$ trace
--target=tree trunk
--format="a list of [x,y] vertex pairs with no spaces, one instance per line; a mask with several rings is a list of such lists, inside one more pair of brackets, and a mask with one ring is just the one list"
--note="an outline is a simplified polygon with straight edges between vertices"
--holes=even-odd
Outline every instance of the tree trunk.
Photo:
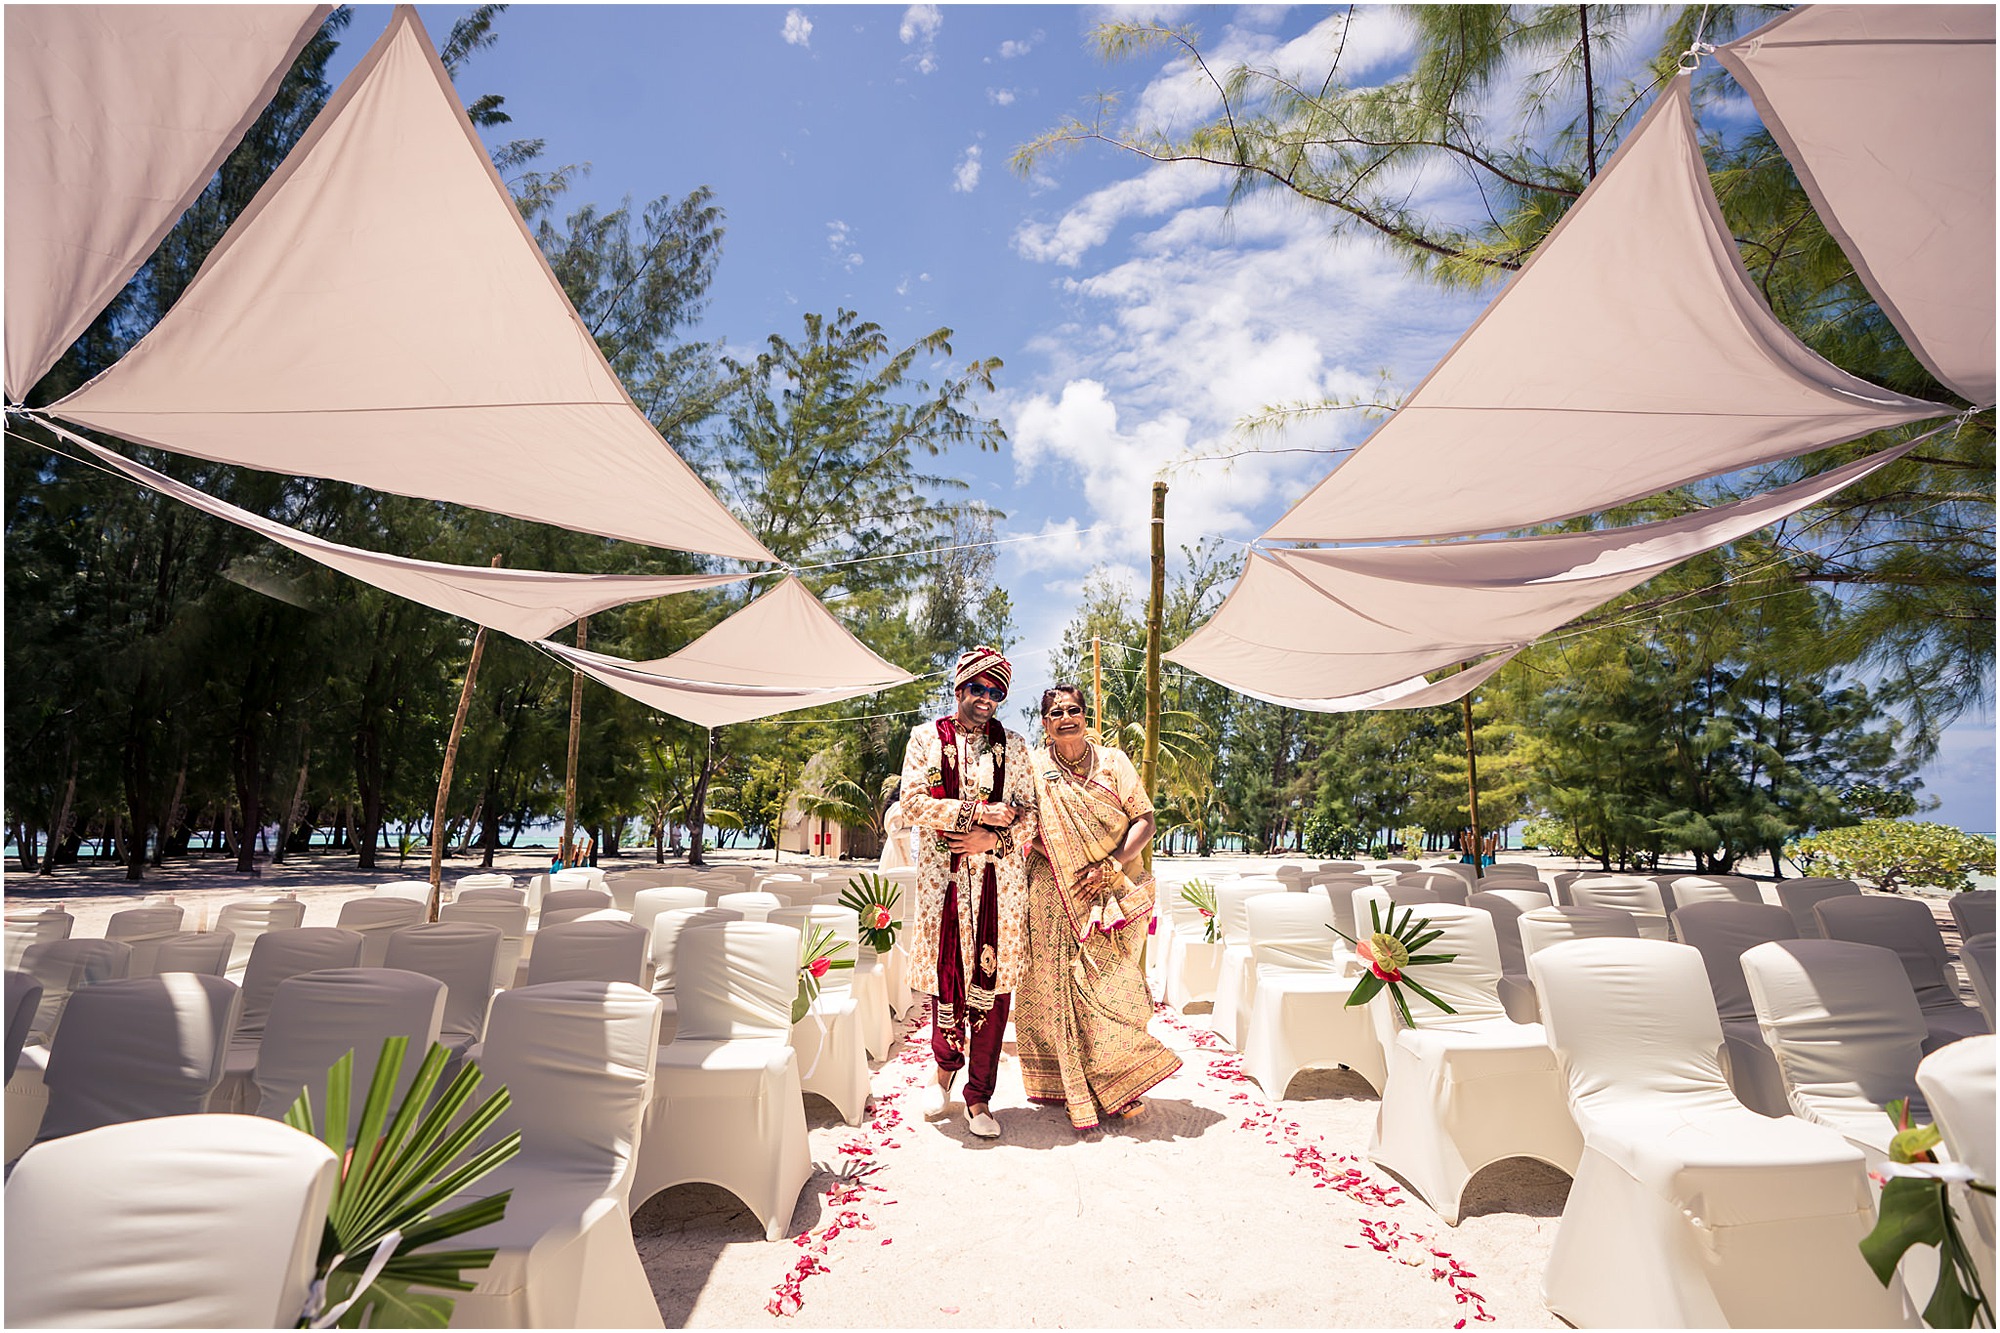
[[705,825],[705,803],[709,783],[717,765],[718,751],[716,729],[704,729],[704,746],[702,762],[691,796],[688,809],[689,841],[688,861],[690,866],[704,866],[702,829]]
[[291,799],[286,808],[283,821],[280,826],[276,846],[272,858],[272,864],[282,864],[292,835],[292,831],[301,817],[301,809],[309,772],[310,752],[309,748],[302,753],[300,769]]
[[39,832],[32,818],[13,821],[10,825],[10,831],[16,846],[23,873],[32,874],[36,872],[39,862],[37,843]]
[[65,792],[50,829],[48,855],[44,858],[39,874],[46,876],[52,873],[58,860],[58,850],[70,835],[77,780],[77,760],[72,756],[71,772],[66,785]]
[[254,722],[245,718],[232,741],[232,756],[238,804],[242,812],[241,836],[237,839],[235,868],[239,873],[256,874],[255,845],[262,814],[259,789],[260,761],[260,746]]

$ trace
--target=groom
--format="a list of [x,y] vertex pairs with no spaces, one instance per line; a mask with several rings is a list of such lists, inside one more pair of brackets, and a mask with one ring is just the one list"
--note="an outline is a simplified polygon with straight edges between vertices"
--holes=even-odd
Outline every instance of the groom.
[[956,1073],[968,1070],[964,1099],[969,1132],[980,1138],[998,1138],[1000,1128],[990,1111],[1012,992],[1024,968],[1027,901],[1025,846],[1033,838],[1034,798],[1026,746],[1021,736],[1006,731],[995,716],[1011,682],[1011,665],[996,649],[982,645],[965,651],[954,670],[955,712],[912,728],[902,772],[902,819],[916,830],[918,883],[908,947],[911,988],[931,996],[932,1050],[938,1072],[923,1101],[927,1118],[944,1114]]

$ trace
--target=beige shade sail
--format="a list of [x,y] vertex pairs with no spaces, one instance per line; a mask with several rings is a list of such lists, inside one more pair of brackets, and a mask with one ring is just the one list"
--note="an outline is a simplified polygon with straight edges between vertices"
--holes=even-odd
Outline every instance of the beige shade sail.
[[400,6],[383,34],[217,248],[177,304],[123,360],[49,410],[70,420],[175,452],[282,473],[330,477],[390,492],[452,502],[622,540],[759,561],[772,557],[669,447],[631,400],[566,298],[483,150],[414,11]]
[[1919,358],[1942,382],[1977,406],[1991,405],[1995,396],[1995,11],[1992,5],[1812,5],[1793,10],[1715,54],[1749,94],[1827,226],[1854,264],[1858,275]]
[[1345,711],[1352,696],[1373,696],[1371,707],[1412,707],[1458,697],[1428,693],[1422,677],[1451,665],[1518,650],[1559,626],[1700,552],[1721,546],[1813,505],[1910,451],[1914,441],[1762,495],[1655,523],[1617,529],[1449,544],[1276,551],[1247,561],[1244,576],[1215,615],[1166,658],[1246,694],[1317,711]]
[[340,573],[424,605],[533,642],[586,615],[623,604],[741,581],[752,574],[690,575],[611,575],[461,566],[378,553],[334,543],[221,501],[72,433],[52,427],[73,445],[136,481],[202,511],[245,528]]
[[862,696],[916,679],[914,675],[875,654],[851,634],[795,577],[789,577],[682,649],[664,658],[636,662],[543,641],[540,646],[595,680],[654,709],[706,727],[722,726]]
[[1852,378],[1799,343],[1770,313],[1745,272],[1713,196],[1696,137],[1685,76],[1678,77],[1647,114],[1607,167],[1403,407],[1264,535],[1273,540],[1380,540],[1499,532],[1599,511],[1687,482],[1806,452],[1899,424],[1950,412]]
[[166,5],[16,4],[5,9],[5,389],[10,402],[19,402],[132,277],[248,130],[332,5]]

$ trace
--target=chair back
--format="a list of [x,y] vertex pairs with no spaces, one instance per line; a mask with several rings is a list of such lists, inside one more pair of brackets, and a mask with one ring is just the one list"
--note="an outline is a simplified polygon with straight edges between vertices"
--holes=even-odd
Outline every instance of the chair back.
[[612,909],[614,905],[612,896],[604,890],[586,886],[568,886],[556,884],[543,896],[537,926],[553,922],[552,914],[579,909],[586,911]]
[[591,889],[605,893],[608,900],[609,892],[606,886],[606,872],[594,867],[568,867],[550,874],[548,888],[551,893],[584,889]]
[[1524,961],[1530,960],[1543,948],[1572,939],[1613,937],[1638,938],[1638,925],[1631,913],[1608,907],[1569,906],[1532,909],[1521,913],[1517,921],[1523,948]]
[[384,968],[337,968],[300,974],[282,981],[273,1000],[254,1075],[260,1097],[257,1115],[280,1120],[304,1090],[311,1092],[317,1123],[326,1126],[327,1072],[343,1053],[353,1051],[349,1131],[358,1123],[387,1038],[400,1035],[410,1039],[394,1089],[394,1101],[405,1095],[429,1047],[437,1041],[445,1000],[445,984],[427,976]]
[[494,1138],[516,1131],[521,1135],[521,1161],[542,1180],[567,1176],[583,1188],[594,1187],[622,1198],[628,1188],[641,1122],[652,1097],[662,1011],[660,1000],[642,989],[617,982],[580,980],[527,986],[495,996],[480,1060],[488,1085],[508,1088],[510,1103],[490,1133]]
[[228,903],[218,912],[211,929],[217,932],[227,931],[233,935],[232,952],[223,974],[241,986],[251,953],[258,938],[269,932],[303,927],[304,905],[295,898],[283,896],[264,896]]
[[685,927],[679,935],[675,960],[678,1025],[675,1039],[712,1041],[758,1039],[787,1040],[791,1029],[791,1007],[797,992],[801,937],[795,929],[766,922],[749,920]]
[[1990,1026],[1995,1022],[1994,965],[1995,961],[1995,934],[1987,933],[1966,938],[1961,945],[1960,958],[1978,1002]]
[[1845,941],[1786,939],[1759,944],[1742,953],[1741,963],[1758,1026],[1783,1075],[1793,1110],[1806,1118],[1838,1126],[1844,1118],[1859,1121],[1867,1138],[1885,1145],[1893,1127],[1880,1110],[1883,1102],[1916,1094],[1915,1076],[1928,1030],[1896,955],[1888,949]]
[[1361,862],[1350,860],[1318,861],[1316,869],[1321,872],[1335,872],[1350,873],[1357,872],[1364,868]]
[[544,910],[539,922],[538,930],[545,930],[553,926],[585,921],[613,921],[631,923],[631,914],[612,907],[573,907]]
[[1283,881],[1273,878],[1246,879],[1220,884],[1215,889],[1219,937],[1225,944],[1248,945],[1248,925],[1247,902],[1259,894],[1288,892]]
[[1530,888],[1506,886],[1480,888],[1480,895],[1502,899],[1513,905],[1517,912],[1525,912],[1553,906],[1552,891],[1546,888]]
[[[1487,912],[1492,919],[1501,961],[1502,975],[1525,977],[1526,967],[1518,921],[1523,909],[1516,897],[1505,891],[1484,891],[1469,895],[1466,905]],[[1513,891],[1519,895],[1527,891]]]
[[719,894],[715,902],[715,906],[741,913],[744,921],[759,922],[767,920],[771,911],[790,904],[771,893],[754,891]]
[[41,985],[30,973],[9,969],[5,974],[4,1074],[0,1074],[0,1085],[11,1079],[27,1040],[41,997]]
[[642,888],[635,894],[631,911],[634,924],[650,930],[655,919],[664,911],[693,907],[698,908],[706,907],[709,901],[707,891],[697,887],[675,885]]
[[1356,890],[1372,890],[1373,882],[1359,875],[1341,874],[1325,876],[1314,886],[1329,902],[1334,923],[1340,930],[1350,936],[1356,936],[1354,912],[1354,894]]
[[1253,965],[1259,969],[1329,971],[1337,968],[1339,959],[1349,953],[1350,946],[1333,933],[1334,915],[1328,896],[1315,892],[1283,895],[1262,894],[1247,901],[1248,933]]
[[1949,907],[1962,940],[1981,935],[1995,934],[1995,890],[1975,890],[1955,894],[1949,901]]
[[296,1325],[312,1281],[337,1170],[336,1156],[322,1141],[278,1123],[243,1116],[189,1115],[110,1125],[39,1146],[22,1157],[4,1191],[8,1238],[4,1250],[5,1321],[14,1327],[281,1328]]
[[1443,932],[1420,952],[1453,955],[1453,962],[1425,965],[1419,971],[1420,984],[1451,1006],[1455,1013],[1444,1013],[1415,996],[1410,1000],[1411,1018],[1418,1029],[1508,1017],[1497,992],[1503,967],[1492,916],[1478,908],[1438,903],[1412,907],[1416,920],[1428,920],[1431,928]]
[[356,931],[325,927],[302,927],[265,933],[256,939],[242,981],[242,1005],[233,1043],[240,1047],[262,1040],[278,987],[291,977],[320,970],[358,967],[364,940]]
[[444,906],[440,911],[441,922],[490,925],[501,931],[502,943],[497,953],[491,983],[493,990],[513,986],[528,930],[529,908],[523,903],[506,902],[478,895],[495,891],[475,890],[473,896],[461,895],[458,901]]
[[74,928],[74,917],[58,903],[42,907],[7,909],[4,915],[5,965],[8,969],[18,969],[26,950],[35,944],[69,938]]
[[516,884],[513,876],[496,872],[482,872],[459,877],[454,886],[457,895],[470,890],[495,888],[513,890]]
[[[803,905],[774,911],[767,920],[799,930],[803,941],[808,927],[828,931],[848,947],[834,957],[858,964],[860,956],[859,914],[836,903]],[[821,991],[845,992],[852,990],[854,972],[850,969],[830,969],[820,980]]]
[[1780,902],[1793,916],[1800,938],[1822,938],[1814,908],[1820,902],[1833,897],[1860,896],[1861,890],[1853,880],[1825,877],[1808,877],[1778,882],[1775,887]]
[[1420,871],[1422,867],[1419,863],[1411,860],[1402,859],[1400,860],[1385,860],[1380,862],[1378,868],[1399,873]]
[[129,944],[133,951],[128,967],[128,977],[149,976],[157,970],[155,961],[159,942],[181,931],[185,913],[181,906],[169,904],[124,909],[111,915],[103,936]]
[[1742,956],[1749,949],[1768,942],[1798,938],[1792,915],[1782,907],[1730,899],[1691,903],[1676,910],[1673,919],[1678,940],[1698,950],[1703,960],[1720,1020],[1727,1022],[1754,1019],[1756,1014],[1745,979]]
[[679,935],[690,924],[715,924],[744,920],[741,914],[729,909],[691,907],[667,909],[654,918],[648,945],[648,955],[652,970],[652,990],[662,994],[676,990],[676,954]]
[[[522,907],[525,913],[527,906],[527,890],[520,888],[494,885],[459,889],[454,898],[454,904],[473,902],[488,902]],[[441,908],[441,920],[445,908]]]
[[1766,905],[1755,881],[1740,876],[1671,874],[1649,876],[1660,888],[1664,908],[1670,916],[1681,907],[1708,902],[1739,902],[1749,904]]
[[1948,972],[1950,961],[1939,925],[1926,903],[1918,900],[1882,895],[1825,898],[1813,906],[1822,938],[1877,945],[1894,950],[1901,959],[1921,1009],[1955,1007],[1961,1004]]
[[1721,1063],[1723,1037],[1700,954],[1690,946],[1629,936],[1572,939],[1529,954],[1529,974],[1538,994],[1545,1033],[1566,1078],[1572,1111],[1588,1138],[1587,1119],[1637,1102],[1649,1103],[1648,1112],[1671,1110],[1658,1099],[1671,1096],[1686,1099],[1678,1104],[1697,1111],[1740,1107],[1726,1080]]
[[373,897],[399,899],[428,904],[432,891],[428,880],[404,880],[385,883],[377,886],[372,892]]
[[86,986],[126,978],[132,950],[124,942],[100,939],[63,938],[32,945],[23,956],[21,970],[32,976],[41,988],[41,995],[28,1034],[27,1040],[51,1045],[71,996]]
[[223,1073],[226,1054],[241,998],[238,986],[218,976],[185,972],[91,985],[72,996],[44,1075],[49,1100],[36,1137],[37,1143],[132,1120],[201,1113]]
[[154,947],[153,974],[158,975],[173,972],[194,972],[223,977],[234,948],[234,935],[227,931],[212,931],[207,933],[181,932],[157,941]]
[[[1350,933],[1357,939],[1365,938],[1374,931],[1374,923],[1378,914],[1383,924],[1387,925],[1391,910],[1395,905],[1387,890],[1381,886],[1372,885],[1353,890],[1349,896],[1350,907],[1354,928]],[[1376,913],[1371,913],[1371,903],[1376,907]]]
[[1449,861],[1429,864],[1419,873],[1430,875],[1449,875],[1465,887],[1468,895],[1483,885],[1477,884],[1474,869],[1471,865],[1460,862]]
[[1643,876],[1586,876],[1572,882],[1568,889],[1571,903],[1577,906],[1613,907],[1629,912],[1634,916],[1642,936],[1665,939],[1668,933],[1664,901],[1659,886]]
[[1433,905],[1446,902],[1445,896],[1431,887],[1398,881],[1389,885],[1386,890],[1390,901],[1399,906]]
[[1432,894],[1432,900],[1461,906],[1465,905],[1470,892],[1467,882],[1457,875],[1433,870],[1424,870],[1413,872],[1403,872],[1391,886],[1392,898],[1397,889],[1422,889]]
[[441,1015],[438,1040],[456,1050],[480,1040],[493,991],[492,975],[504,941],[502,931],[493,925],[461,921],[440,922],[411,926],[390,936],[384,966],[428,976],[446,986],[445,1004]]
[[[1982,1182],[1996,1179],[1995,1108],[1996,1103],[1995,1036],[1988,1034],[1961,1039],[1925,1057],[1917,1067],[1916,1080],[1953,1159],[1968,1165]],[[1993,1203],[1989,1196],[1984,1203],[1989,1232],[1992,1224]]]
[[646,963],[648,932],[625,920],[578,920],[549,926],[538,932],[530,957],[526,985],[573,981],[623,982],[637,987],[647,978]]
[[424,923],[427,918],[427,904],[409,899],[373,896],[349,899],[342,904],[337,921],[338,927],[361,934],[363,941],[360,956],[355,965],[373,967],[384,965],[391,935],[404,928]]

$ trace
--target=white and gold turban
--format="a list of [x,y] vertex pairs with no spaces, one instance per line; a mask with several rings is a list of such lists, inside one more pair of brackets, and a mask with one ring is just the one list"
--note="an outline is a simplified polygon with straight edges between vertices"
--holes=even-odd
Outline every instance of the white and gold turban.
[[982,644],[969,649],[962,655],[955,669],[953,681],[955,688],[983,676],[992,676],[1005,691],[1011,687],[1011,663],[996,649]]

